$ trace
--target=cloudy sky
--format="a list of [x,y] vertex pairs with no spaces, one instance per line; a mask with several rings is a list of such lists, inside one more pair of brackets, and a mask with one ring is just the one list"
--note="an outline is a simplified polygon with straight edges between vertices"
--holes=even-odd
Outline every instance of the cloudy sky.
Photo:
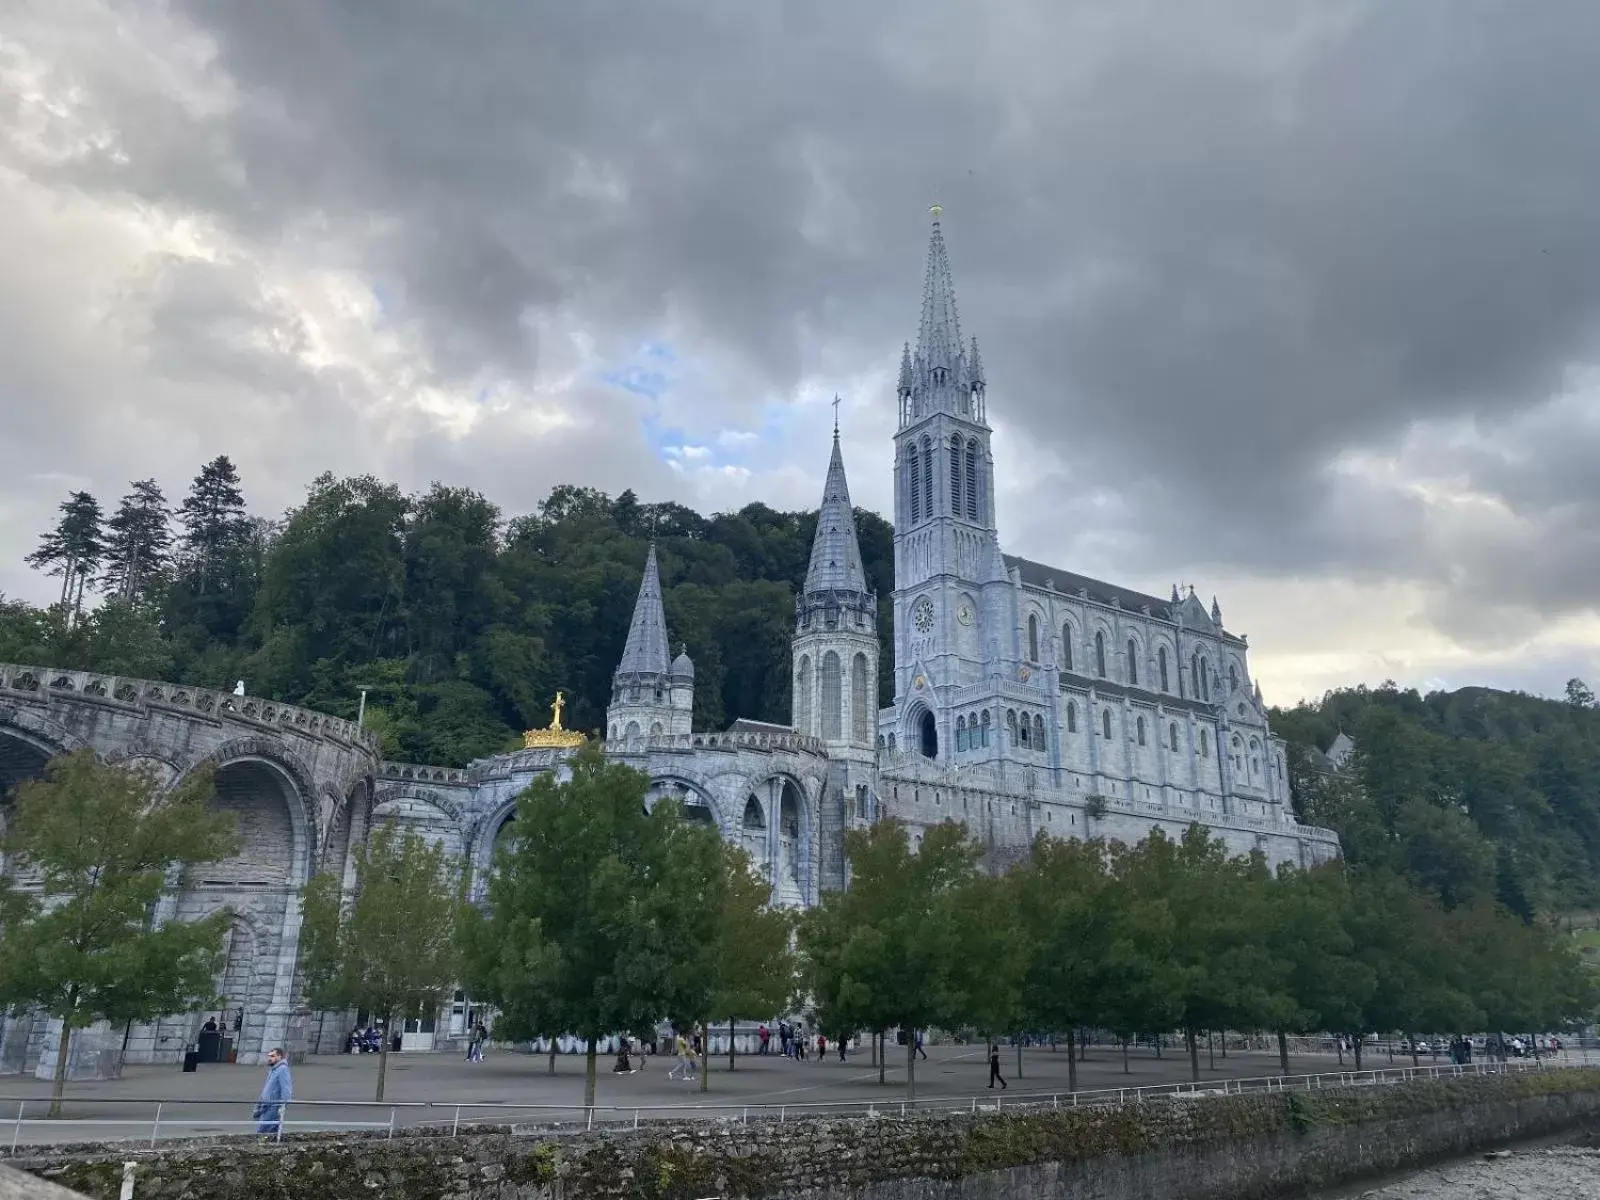
[[984,0],[583,0],[0,0],[0,592],[43,601],[55,590],[20,563],[66,490],[84,486],[111,503],[131,479],[154,474],[176,496],[206,458],[232,455],[256,510],[278,513],[322,470],[477,486],[512,513],[531,509],[555,482],[575,482],[713,509],[816,504],[836,391],[857,502],[886,512],[898,347],[915,334],[930,201],[941,202],[965,329],[985,347],[1006,549],[1164,594],[1174,580],[1220,596],[1227,625],[1247,633],[1270,701],[1388,677],[1425,687],[1484,683],[1556,692],[1570,675],[1600,675],[1600,146],[1591,115],[1600,8],[1590,0],[1230,0]]

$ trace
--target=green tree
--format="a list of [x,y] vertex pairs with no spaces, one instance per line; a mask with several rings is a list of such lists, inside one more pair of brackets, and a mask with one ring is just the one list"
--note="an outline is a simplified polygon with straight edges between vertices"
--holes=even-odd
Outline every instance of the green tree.
[[230,559],[242,548],[248,537],[248,522],[237,469],[225,454],[207,463],[193,481],[189,493],[181,503],[179,519],[183,529],[182,544],[185,555],[194,574],[198,593],[204,596],[225,571]]
[[[771,883],[752,868],[748,855],[739,847],[725,846],[727,880],[723,907],[710,939],[715,947],[710,963],[712,985],[706,1016],[727,1020],[729,1027],[728,1070],[735,1070],[734,1030],[738,1018],[766,1020],[784,1011],[795,993],[796,963],[791,948],[793,913],[770,906]],[[708,1074],[702,1061],[701,1090],[708,1088]],[[709,1036],[703,1041],[704,1058],[709,1052]]]
[[1595,694],[1581,678],[1571,678],[1567,683],[1565,689],[1565,697],[1567,703],[1577,708],[1586,709],[1595,707]]
[[72,624],[80,618],[85,587],[95,579],[105,553],[105,542],[101,508],[95,497],[85,491],[75,491],[59,507],[60,516],[55,526],[41,536],[39,547],[25,559],[31,565],[63,579],[59,605],[64,612],[70,613]]
[[1269,886],[1268,924],[1264,930],[1270,951],[1284,973],[1285,986],[1271,1015],[1278,1040],[1281,1071],[1290,1074],[1287,1033],[1323,1030],[1346,1032],[1360,1027],[1363,1008],[1372,995],[1377,982],[1371,967],[1359,960],[1346,923],[1352,901],[1345,867],[1335,864],[1311,870],[1284,870]]
[[575,1034],[586,1041],[585,1105],[595,1100],[597,1041],[611,1033],[648,1028],[669,1013],[687,1014],[694,1008],[679,965],[696,957],[707,934],[705,913],[721,911],[721,896],[710,909],[700,904],[708,885],[699,849],[715,832],[683,819],[676,803],[661,803],[646,811],[649,777],[610,760],[592,742],[569,759],[570,779],[544,773],[519,797],[514,837],[489,884],[490,916],[481,936],[497,949],[494,961],[477,969],[491,982],[490,1000],[501,1003],[522,992],[534,998],[519,1002],[539,1025]]
[[108,593],[128,602],[148,602],[156,599],[171,563],[172,536],[169,526],[171,511],[157,482],[153,478],[131,482],[132,491],[123,497],[117,511],[107,523],[103,584]]
[[432,1015],[460,975],[458,927],[461,908],[456,865],[447,859],[441,847],[431,846],[413,831],[401,835],[390,825],[377,826],[355,857],[356,887],[347,907],[341,894],[341,874],[319,872],[305,888],[301,948],[308,996],[312,1005],[325,1010],[362,1009],[383,1020],[385,1035],[379,1057],[375,1099],[383,1100],[390,1036],[398,1020]]
[[960,961],[949,950],[961,923],[962,904],[972,899],[980,849],[961,826],[949,821],[927,829],[915,851],[902,824],[886,819],[864,830],[848,830],[845,841],[851,876],[850,889],[825,894],[821,904],[803,917],[799,933],[806,974],[815,992],[832,997],[868,1029],[882,1032],[897,1027],[906,1032],[907,1099],[915,1098],[915,1031],[936,1025],[958,1025],[976,1005],[971,989],[984,970],[984,960]]
[[103,765],[87,750],[52,760],[43,779],[26,781],[16,788],[15,810],[3,845],[20,870],[0,881],[0,1006],[36,1006],[62,1022],[52,1093],[52,1116],[59,1113],[73,1033],[100,1020],[148,1020],[213,1004],[222,939],[232,917],[226,909],[198,922],[155,924],[152,914],[172,871],[229,857],[238,847],[232,819],[207,808],[213,789],[211,773],[196,770],[170,791],[150,772]]

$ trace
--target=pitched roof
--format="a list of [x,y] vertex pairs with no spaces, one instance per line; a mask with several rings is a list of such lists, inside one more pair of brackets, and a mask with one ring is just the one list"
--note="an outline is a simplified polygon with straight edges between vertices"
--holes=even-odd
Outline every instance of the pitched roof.
[[838,435],[836,430],[804,590],[812,592],[829,590],[867,592],[867,584],[859,546]]
[[1017,568],[1025,585],[1039,588],[1052,587],[1057,592],[1067,596],[1075,596],[1085,590],[1092,601],[1108,605],[1115,598],[1122,608],[1135,611],[1148,606],[1152,615],[1169,620],[1175,605],[1168,599],[1162,599],[1137,591],[1015,556],[1005,555],[1004,560],[1008,568]]
[[656,551],[653,544],[649,551],[622,658],[617,668],[617,674],[638,673],[668,674],[670,660]]

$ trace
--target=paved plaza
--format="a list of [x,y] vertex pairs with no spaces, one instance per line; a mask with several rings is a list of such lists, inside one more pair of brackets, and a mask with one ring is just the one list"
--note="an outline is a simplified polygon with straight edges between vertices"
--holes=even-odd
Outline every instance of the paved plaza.
[[[372,1103],[377,1067],[376,1055],[317,1056],[293,1068],[295,1100],[290,1112],[290,1131],[312,1127],[379,1128],[480,1122],[583,1126],[584,1057],[559,1055],[553,1077],[544,1056],[493,1050],[481,1064],[441,1053],[391,1054],[385,1102]],[[244,1132],[265,1073],[259,1067],[207,1065],[188,1075],[173,1067],[129,1066],[120,1080],[69,1084],[64,1122],[43,1121],[51,1085],[28,1078],[0,1078],[0,1146],[125,1138],[177,1137]],[[741,1057],[731,1073],[725,1058],[712,1060],[709,1092],[699,1092],[698,1083],[667,1078],[675,1059],[651,1056],[637,1074],[613,1075],[613,1058],[600,1057],[596,1122],[660,1119],[688,1105],[700,1111],[675,1114],[740,1119],[783,1112],[784,1117],[873,1102],[895,1112],[904,1096],[904,1048],[891,1045],[885,1085],[866,1050],[797,1063],[774,1055]],[[986,1054],[982,1045],[933,1045],[917,1066],[917,1099],[991,1103]],[[1079,1089],[1121,1088],[1188,1080],[1189,1068],[1180,1048],[1168,1048],[1160,1060],[1146,1047],[1130,1052],[1127,1073],[1116,1047],[1093,1047],[1079,1069]],[[1011,1098],[1068,1091],[1066,1050],[1027,1048],[1019,1077],[1015,1048],[1005,1048],[1001,1062]],[[1276,1053],[1235,1050],[1212,1066],[1202,1050],[1202,1079],[1210,1081],[1277,1075]],[[1339,1070],[1332,1054],[1303,1054],[1290,1060],[1295,1074]],[[1368,1068],[1389,1066],[1387,1054],[1368,1055]],[[479,1106],[530,1106],[514,1112]]]

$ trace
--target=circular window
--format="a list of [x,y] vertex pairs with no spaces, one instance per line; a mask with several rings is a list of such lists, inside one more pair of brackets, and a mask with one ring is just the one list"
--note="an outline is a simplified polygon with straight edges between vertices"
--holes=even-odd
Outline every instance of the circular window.
[[912,617],[914,626],[917,632],[926,635],[932,632],[934,625],[934,615],[933,606],[926,597],[917,602],[913,609]]

